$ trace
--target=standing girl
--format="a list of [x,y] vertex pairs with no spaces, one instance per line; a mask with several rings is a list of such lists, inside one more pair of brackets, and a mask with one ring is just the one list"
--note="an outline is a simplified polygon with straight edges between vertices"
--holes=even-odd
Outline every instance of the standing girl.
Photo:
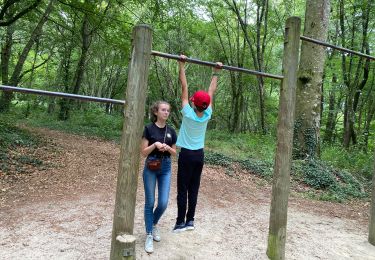
[[[146,157],[143,175],[145,198],[144,216],[146,232],[145,250],[148,254],[153,252],[153,241],[159,242],[161,239],[159,230],[157,224],[162,215],[167,208],[169,196],[171,177],[171,155],[176,156],[176,145],[177,136],[175,130],[166,123],[170,113],[170,104],[164,101],[158,101],[150,107],[151,123],[145,126],[142,138],[142,145],[141,149],[142,155]],[[155,193],[156,183],[158,187],[158,199],[157,206],[154,210],[155,198]]]

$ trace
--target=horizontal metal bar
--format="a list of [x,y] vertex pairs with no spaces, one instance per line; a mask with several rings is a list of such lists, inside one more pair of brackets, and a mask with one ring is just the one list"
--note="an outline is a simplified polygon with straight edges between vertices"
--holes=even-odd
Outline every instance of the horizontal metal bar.
[[[233,71],[237,71],[241,72],[255,75],[265,77],[277,79],[282,80],[284,77],[280,75],[276,75],[257,71],[252,70],[248,69],[231,66],[227,65],[222,65],[222,69]],[[187,58],[186,61],[187,62],[193,63],[206,66],[213,67],[217,67],[217,64],[213,62],[203,61],[197,59],[191,58]],[[152,51],[151,53],[152,55],[170,59],[179,60],[180,60],[180,56],[166,53],[164,53],[157,51]]]
[[118,100],[114,99],[104,98],[89,96],[80,95],[67,93],[55,92],[47,91],[43,90],[31,89],[20,87],[16,87],[10,86],[0,85],[0,90],[6,91],[17,92],[25,93],[29,94],[33,94],[49,96],[61,97],[71,99],[75,99],[85,101],[91,101],[105,103],[119,104],[124,105],[126,101],[122,100]]
[[300,36],[300,39],[306,41],[310,42],[324,46],[339,50],[345,52],[357,55],[371,60],[375,60],[375,57],[359,52],[355,51],[345,48],[331,44],[321,41],[311,38],[304,36]]

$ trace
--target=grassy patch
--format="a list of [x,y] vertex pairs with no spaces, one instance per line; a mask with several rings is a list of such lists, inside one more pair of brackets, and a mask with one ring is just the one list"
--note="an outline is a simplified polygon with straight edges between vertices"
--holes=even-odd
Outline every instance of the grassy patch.
[[212,150],[224,155],[229,156],[243,160],[250,158],[254,159],[258,159],[269,162],[272,162],[274,158],[275,144],[275,139],[270,135],[250,134],[238,133],[240,134],[235,134],[224,131],[215,130],[211,130],[207,132],[206,139],[206,145],[207,149]]
[[371,180],[373,172],[372,168],[374,164],[373,163],[374,158],[372,152],[367,153],[360,149],[356,147],[351,147],[351,149],[347,150],[341,147],[335,146],[327,146],[322,148],[322,152],[321,159],[336,168],[348,171],[354,174],[359,177],[363,177],[367,179],[367,180]]
[[61,121],[57,120],[57,115],[50,115],[46,113],[39,113],[35,115],[30,116],[27,120],[27,124],[34,126],[40,127],[44,127],[52,129],[76,134],[81,135],[90,136],[94,136],[108,140],[114,140],[119,142],[121,135],[123,119],[120,115],[109,115],[105,114],[102,110],[97,109],[93,109],[84,112],[80,112],[72,111],[71,116],[68,121]]

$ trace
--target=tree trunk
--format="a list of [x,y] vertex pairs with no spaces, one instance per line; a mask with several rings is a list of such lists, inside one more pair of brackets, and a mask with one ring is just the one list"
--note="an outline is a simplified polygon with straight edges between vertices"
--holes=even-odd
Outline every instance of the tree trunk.
[[89,25],[88,16],[89,15],[85,14],[82,26],[82,43],[81,54],[77,67],[75,74],[75,82],[73,88],[73,94],[78,94],[80,88],[82,83],[87,58],[89,47],[91,43],[91,33],[89,30]]
[[[117,70],[114,72],[114,76],[108,79],[108,84],[109,88],[107,90],[108,92],[107,97],[112,99],[115,97],[117,88],[118,82],[120,78],[122,69],[119,67],[117,67],[112,69]],[[105,110],[107,114],[112,114],[113,106],[113,104],[111,103],[106,103]]]
[[[11,77],[9,84],[12,86],[16,86],[18,85],[23,66],[30,51],[33,45],[40,36],[42,32],[43,26],[47,20],[49,15],[53,8],[53,1],[55,0],[50,0],[50,1],[42,17],[33,31],[29,39],[21,53]],[[1,98],[0,102],[1,106],[0,109],[4,110],[8,110],[12,99],[13,99],[13,92],[4,92]]]
[[[65,86],[64,87],[64,92],[66,93],[70,93],[69,85],[70,87],[71,85],[71,77],[72,55],[72,51],[74,48],[74,41],[70,41],[69,45],[64,44],[63,54],[62,52],[61,55],[61,60],[59,73],[58,80],[59,85]],[[60,108],[58,118],[61,120],[67,120],[68,118],[68,111],[67,107],[69,106],[69,99],[63,98],[58,101]],[[74,30],[72,30],[71,36],[73,39],[74,35]]]
[[[65,52],[64,51],[63,57],[61,60],[61,69],[62,73],[61,77],[62,85],[64,86],[64,90],[65,94],[70,92],[69,88],[70,84],[70,77],[71,57],[71,48],[68,47]],[[69,99],[63,98],[59,101],[60,108],[59,115],[59,119],[62,120],[67,120],[68,118],[68,114]]]
[[367,115],[364,126],[363,133],[363,149],[366,153],[368,148],[368,143],[370,132],[371,121],[373,120],[375,113],[375,103],[373,99],[371,99],[368,110]]
[[351,90],[349,93],[345,103],[344,122],[344,132],[343,145],[347,150],[349,147],[352,139],[352,144],[356,144],[356,134],[354,130],[355,116],[355,112],[353,109],[353,98],[354,94]]
[[241,129],[241,117],[240,117],[242,112],[243,102],[242,76],[238,73],[231,73],[231,87],[232,92],[231,99],[231,108],[229,116],[229,130],[232,132],[239,132]]
[[2,84],[7,85],[8,85],[9,79],[9,63],[11,55],[13,40],[14,26],[10,25],[11,26],[8,26],[6,30],[5,41],[1,51],[1,70],[2,80]]
[[335,93],[334,91],[330,91],[329,96],[329,109],[328,116],[326,124],[326,128],[324,138],[324,142],[328,143],[332,143],[334,130],[335,130],[335,124],[336,118],[334,117],[335,113]]
[[[266,118],[265,111],[265,99],[264,86],[264,82],[263,78],[259,77],[258,78],[257,82],[258,82],[259,101],[260,118],[260,122],[262,133],[265,134],[266,132],[266,127],[265,116]],[[261,69],[260,71],[262,71]]]
[[[350,146],[351,142],[356,145],[357,141],[357,135],[355,131],[356,113],[357,107],[360,97],[360,92],[365,86],[368,79],[369,71],[369,61],[367,60],[363,66],[363,58],[360,58],[356,68],[354,79],[352,75],[354,70],[354,58],[352,54],[349,58],[349,65],[347,65],[347,59],[346,54],[342,53],[342,70],[344,82],[347,88],[347,94],[345,106],[344,122],[343,145],[347,150]],[[370,8],[370,2],[365,2],[361,7],[362,33],[361,52],[365,52],[369,53],[368,38],[368,28]],[[342,46],[346,48],[346,41],[345,14],[344,1],[340,0],[339,5],[339,15]],[[355,23],[357,14],[356,12],[357,6],[354,6],[352,21],[353,20],[351,31],[351,47],[352,49],[356,39],[357,23]]]
[[[323,75],[323,71],[325,59],[325,47],[304,41],[302,41],[300,62],[298,76],[296,107],[296,115],[294,131],[294,157],[301,159],[308,158],[313,158],[319,154],[318,150],[320,139],[320,125],[321,93]],[[329,20],[330,4],[330,0],[308,0],[306,4],[304,34],[305,36],[324,41],[327,39],[328,25]]]
[[[211,16],[213,20],[215,27],[220,43],[225,62],[233,65],[239,67],[243,67],[244,60],[245,54],[245,48],[244,44],[240,42],[241,37],[240,36],[240,22],[237,22],[236,30],[231,30],[230,23],[227,19],[226,25],[223,29],[225,32],[226,37],[225,40],[221,32],[218,27],[213,9],[210,7]],[[229,73],[230,78],[231,96],[230,109],[229,111],[227,124],[228,128],[231,132],[239,132],[243,128],[241,122],[241,117],[243,114],[244,99],[242,74],[231,71]],[[234,43],[232,43],[232,39],[235,39]]]
[[335,86],[337,83],[337,77],[334,73],[332,79],[332,81],[333,91],[332,89],[329,93],[329,107],[328,116],[326,124],[326,128],[324,138],[324,142],[328,143],[332,143],[334,131],[335,129],[336,116],[335,109],[336,111],[335,105],[336,99],[335,90]]
[[[89,25],[88,16],[89,15],[85,14],[82,24],[81,31],[82,40],[81,53],[76,69],[74,79],[73,88],[71,93],[78,94],[83,80],[84,72],[86,66],[86,62],[89,48],[91,43],[92,31],[89,30]],[[74,101],[63,99],[60,104],[60,110],[59,119],[63,120],[67,120],[69,117],[70,110]]]
[[[8,85],[9,81],[9,65],[12,49],[13,41],[14,25],[10,25],[6,27],[5,42],[1,50],[1,72],[2,84],[7,85]],[[9,98],[10,93],[8,92],[3,92],[0,98],[0,111],[5,111],[9,109],[9,103],[4,101]],[[7,17],[13,15],[13,11],[10,7]]]
[[[260,71],[264,71],[264,55],[267,42],[268,28],[268,9],[269,5],[268,0],[262,1],[257,1],[257,10],[255,39],[250,38],[248,31],[248,27],[246,22],[242,18],[236,1],[232,0],[230,4],[228,0],[224,0],[227,4],[232,10],[236,15],[239,22],[242,30],[244,34],[244,37],[249,47],[253,63],[255,70]],[[257,83],[259,98],[259,112],[260,116],[259,118],[262,134],[267,132],[265,119],[266,117],[265,101],[264,82],[263,77],[257,77]],[[245,19],[247,18],[246,16],[247,10],[245,6]]]

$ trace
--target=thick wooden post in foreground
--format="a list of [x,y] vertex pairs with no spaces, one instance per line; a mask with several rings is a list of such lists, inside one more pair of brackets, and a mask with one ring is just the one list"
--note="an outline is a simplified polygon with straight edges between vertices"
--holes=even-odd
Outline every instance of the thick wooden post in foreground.
[[282,68],[284,78],[281,83],[278,120],[277,131],[277,145],[275,158],[273,178],[272,197],[270,215],[268,241],[267,254],[270,259],[285,259],[285,250],[287,217],[288,201],[290,185],[290,175],[292,151],[293,133],[297,76],[299,52],[300,26],[301,22],[299,17],[291,17],[286,20],[284,47],[284,52]]
[[135,238],[133,235],[135,208],[140,158],[140,148],[143,124],[144,120],[145,104],[147,92],[147,83],[151,53],[152,37],[152,29],[146,25],[137,25],[133,31],[132,54],[128,74],[128,78],[126,94],[125,113],[121,143],[115,205],[113,223],[112,237],[110,259],[112,260],[135,259]]
[[371,207],[370,216],[369,229],[369,235],[368,239],[369,243],[375,246],[375,152],[374,154],[374,165],[372,183],[372,188]]

